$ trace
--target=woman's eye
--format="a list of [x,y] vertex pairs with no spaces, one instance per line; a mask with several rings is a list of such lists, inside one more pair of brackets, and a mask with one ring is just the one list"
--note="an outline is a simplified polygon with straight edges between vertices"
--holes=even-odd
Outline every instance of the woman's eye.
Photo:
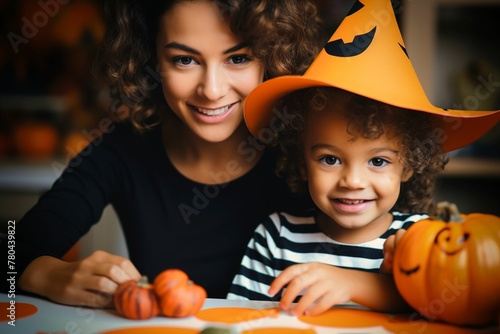
[[380,167],[384,166],[389,163],[388,161],[382,158],[374,158],[370,160],[370,164],[376,167]]
[[319,161],[326,165],[334,165],[339,163],[339,159],[337,157],[333,156],[324,156],[320,158]]
[[250,57],[249,57],[245,55],[234,55],[229,58],[229,62],[236,65],[244,64],[250,61],[251,60]]
[[194,59],[191,57],[185,56],[181,56],[183,57],[177,57],[173,58],[173,63],[177,65],[184,66],[188,66],[196,63]]

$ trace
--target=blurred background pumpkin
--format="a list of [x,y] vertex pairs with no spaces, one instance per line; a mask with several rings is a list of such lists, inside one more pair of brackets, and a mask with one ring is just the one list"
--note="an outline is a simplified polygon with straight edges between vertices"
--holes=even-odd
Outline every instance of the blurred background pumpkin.
[[[106,116],[109,104],[106,88],[99,84],[91,74],[90,65],[104,34],[101,1],[93,0],[60,1],[54,0],[34,1],[28,0],[2,0],[0,4],[0,17],[3,23],[2,34],[7,37],[0,42],[0,75],[3,79],[0,84],[0,119],[3,123],[0,127],[0,138],[5,142],[0,148],[0,156],[24,157],[28,155],[32,158],[52,158],[65,155],[65,141],[70,141],[69,137],[75,137],[75,133],[87,129],[95,129],[100,119]],[[62,113],[59,107],[32,108],[28,100],[58,97],[64,104]],[[40,119],[40,112],[49,113],[50,117],[37,124],[32,124],[33,119]],[[30,139],[37,137],[41,141],[29,143]],[[30,128],[33,134],[26,134]],[[26,127],[27,122],[31,123]]]

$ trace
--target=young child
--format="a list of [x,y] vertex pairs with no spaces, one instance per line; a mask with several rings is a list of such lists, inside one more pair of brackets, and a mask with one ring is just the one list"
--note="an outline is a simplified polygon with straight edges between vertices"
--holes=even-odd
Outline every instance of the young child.
[[[340,268],[356,269],[378,274],[383,258],[383,245],[385,240],[399,229],[407,229],[412,223],[427,217],[437,175],[445,166],[448,158],[441,151],[442,143],[440,138],[434,135],[438,119],[429,114],[398,108],[332,87],[319,87],[296,91],[284,99],[282,106],[294,120],[278,134],[282,155],[278,163],[278,172],[285,177],[293,191],[308,190],[318,209],[308,217],[298,217],[285,213],[274,213],[257,228],[245,254],[240,272],[235,278],[228,297],[282,301],[282,305],[287,305],[305,288],[309,288],[295,311],[307,302],[317,301],[321,304],[341,303],[351,301],[383,311],[398,309],[401,305],[396,297],[390,300],[391,293],[382,301],[371,290],[376,287],[366,283],[371,280],[392,289],[379,274],[362,276],[351,270],[336,270]],[[309,265],[293,268],[292,264],[310,262],[322,263],[330,266],[319,266],[308,274]],[[288,285],[285,293],[279,292],[283,286],[300,276],[303,282]]]
[[[392,312],[407,309],[390,276],[378,273],[384,257],[384,240],[425,217],[430,210],[436,178],[447,163],[446,152],[468,144],[493,127],[500,117],[499,112],[476,112],[440,109],[431,105],[426,98],[406,54],[389,0],[374,0],[356,4],[326,46],[303,76],[287,76],[271,80],[259,86],[249,95],[245,107],[246,123],[254,134],[273,130],[282,152],[277,171],[285,177],[292,190],[308,190],[316,206],[310,217],[298,217],[282,212],[274,213],[257,228],[244,256],[239,274],[235,276],[228,298],[256,299],[280,301],[280,307],[294,314],[317,314],[339,303],[354,302],[376,310]],[[372,13],[392,13],[385,25],[376,26],[363,37],[363,44],[355,36],[351,45],[343,40],[358,33],[358,28],[374,24]],[[284,122],[272,115],[277,111],[287,116]],[[299,296],[298,304],[292,306]]]

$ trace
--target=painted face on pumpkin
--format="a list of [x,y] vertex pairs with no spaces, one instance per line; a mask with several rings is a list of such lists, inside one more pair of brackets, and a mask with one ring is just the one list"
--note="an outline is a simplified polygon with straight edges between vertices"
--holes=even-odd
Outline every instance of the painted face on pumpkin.
[[[433,244],[434,252],[433,256],[453,256],[457,255],[466,248],[466,243],[470,236],[471,235],[467,232],[449,227],[450,226],[446,226],[437,232]],[[401,273],[409,276],[416,273],[420,270],[420,263],[412,266],[411,265],[405,268],[402,263],[399,269]]]
[[449,227],[444,227],[437,235],[435,241],[435,246],[439,249],[444,253],[450,256],[457,254],[465,248],[465,243],[469,238],[469,233],[466,232],[458,234],[453,232]]
[[426,318],[459,325],[480,325],[491,324],[496,320],[498,300],[500,289],[498,274],[500,266],[500,217],[492,215],[477,213],[462,215],[453,203],[443,202],[436,204],[436,217],[419,221],[409,228],[397,246],[394,256],[394,269],[393,276],[397,289],[408,304]]

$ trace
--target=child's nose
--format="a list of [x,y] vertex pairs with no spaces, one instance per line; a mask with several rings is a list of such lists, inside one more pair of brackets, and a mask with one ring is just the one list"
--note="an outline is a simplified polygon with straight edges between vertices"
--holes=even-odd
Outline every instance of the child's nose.
[[339,182],[340,186],[351,189],[358,189],[366,187],[366,179],[362,169],[358,167],[354,166],[348,166],[343,168],[342,175]]

